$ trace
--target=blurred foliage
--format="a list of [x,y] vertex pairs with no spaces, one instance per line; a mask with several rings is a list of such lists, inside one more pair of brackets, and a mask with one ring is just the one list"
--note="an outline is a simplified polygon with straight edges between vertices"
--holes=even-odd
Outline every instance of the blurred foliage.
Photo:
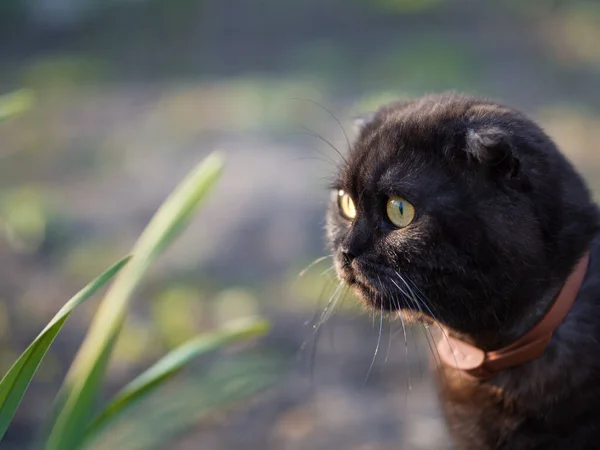
[[[94,419],[90,424],[86,433],[85,443],[94,442],[101,433],[112,428],[123,415],[158,389],[168,380],[172,378],[196,358],[207,353],[224,347],[228,345],[262,335],[268,331],[269,325],[266,321],[257,321],[247,317],[243,320],[231,322],[216,331],[200,335],[188,340],[160,359],[124,387],[113,398]],[[244,400],[244,397],[223,399],[222,403]],[[220,406],[215,404],[215,413]]]
[[556,13],[551,22],[555,25],[552,30],[547,31],[556,36],[553,40],[563,59],[573,62],[587,64],[600,68],[600,4],[596,2],[592,3],[585,3],[577,5],[571,5]]
[[151,307],[153,321],[161,335],[161,337],[166,344],[171,347],[181,344],[192,336],[197,332],[198,327],[202,322],[202,312],[205,307],[201,299],[200,292],[195,288],[190,286],[174,285],[158,293],[154,298]]
[[[156,117],[152,118],[178,136],[188,136],[203,131],[207,132],[220,130],[226,122],[229,129],[242,132],[257,130],[266,127],[273,129],[288,127],[299,119],[299,108],[290,99],[297,97],[310,98],[315,101],[319,101],[320,95],[313,85],[299,77],[290,80],[272,79],[261,77],[246,76],[242,78],[234,78],[195,85],[183,85],[167,90],[156,104]],[[202,121],[198,122],[198,117],[202,117]]]
[[151,323],[140,319],[129,317],[126,321],[120,333],[114,348],[112,356],[112,366],[123,366],[128,367],[146,360],[151,357],[156,357],[160,347],[156,346],[157,339]]
[[147,450],[163,448],[177,436],[201,422],[213,416],[217,410],[225,407],[229,408],[237,406],[240,398],[246,398],[271,386],[281,377],[283,367],[285,363],[273,355],[266,355],[258,353],[250,353],[225,360],[213,366],[201,377],[183,377],[176,383],[166,386],[137,405],[130,411],[126,418],[102,434],[90,448],[96,450],[123,448],[130,450]]
[[32,91],[23,89],[12,93],[0,96],[0,123],[1,123],[11,117],[18,115],[27,111],[34,105],[34,96]]
[[430,90],[437,91],[451,89],[477,92],[477,82],[480,78],[477,65],[471,57],[466,49],[449,44],[441,39],[432,36],[418,42],[403,50],[392,52],[373,62],[372,66],[366,68],[368,76],[378,83],[379,88],[392,88],[396,86],[402,86],[407,93],[412,96]]
[[63,272],[68,275],[76,279],[87,279],[93,274],[99,272],[102,267],[106,267],[110,262],[116,259],[120,252],[120,244],[113,241],[93,239],[89,239],[82,242],[75,243],[67,253],[63,262]]
[[57,54],[45,55],[34,60],[28,64],[21,74],[20,78],[21,82],[36,89],[51,90],[72,91],[75,87],[83,85],[91,85],[100,81],[108,77],[109,69],[106,63],[100,60],[71,54]]
[[[186,333],[193,334],[194,323],[189,320],[191,304],[187,302],[187,296],[171,292],[168,307],[158,312],[163,320],[174,307],[178,314],[168,325],[183,342],[126,386],[93,420],[96,399],[110,355],[115,351],[117,358],[128,358],[132,361],[139,360],[148,347],[149,327],[132,324],[121,334],[131,296],[152,262],[167,248],[188,223],[221,173],[223,163],[217,154],[212,154],[196,167],[164,203],[147,226],[134,247],[132,256],[122,259],[89,284],[64,305],[32,343],[19,357],[0,382],[0,438],[1,440],[42,360],[73,309],[90,297],[124,267],[104,298],[57,397],[50,434],[44,445],[47,449],[75,450],[94,440],[100,432],[108,429],[126,411],[154,391],[196,357],[236,341],[243,340],[264,334],[269,329],[266,322],[252,320],[234,325],[225,325],[215,332],[186,340]],[[18,229],[22,241],[36,244],[34,251],[41,242],[43,234],[42,225],[30,198],[14,200],[12,196],[4,205],[5,228],[10,231],[9,237],[13,237]],[[242,398],[227,396],[216,403],[213,396],[207,401],[213,407]]]
[[508,7],[512,10],[519,11],[522,13],[530,15],[542,15],[551,12],[573,7],[578,8],[584,8],[589,5],[596,3],[596,0],[530,0],[525,2],[520,0],[505,0],[504,5]]
[[440,5],[448,0],[374,0],[373,3],[377,6],[389,11],[406,13],[426,11]]
[[97,277],[74,296],[63,306],[34,340],[21,355],[0,381],[0,440],[2,439],[30,383],[46,353],[74,308],[92,296],[120,270],[124,267],[129,258],[123,258]]
[[131,259],[110,287],[92,321],[85,338],[69,370],[57,398],[51,431],[46,442],[46,448],[61,450],[80,448],[89,436],[89,429],[98,392],[104,379],[108,361],[123,325],[132,296],[150,266],[156,259],[173,241],[176,236],[186,227],[217,180],[222,170],[223,162],[217,153],[208,156],[201,164],[197,165],[164,202],[155,214],[134,245]]
[[215,299],[215,314],[217,323],[225,324],[232,319],[239,319],[250,316],[256,316],[259,312],[259,307],[257,299],[246,289],[238,288],[228,288],[221,291]]
[[600,201],[600,179],[598,175],[600,171],[600,159],[593,157],[590,151],[590,143],[600,140],[600,116],[588,107],[562,104],[556,105],[549,105],[539,111],[539,120],[551,137],[561,149],[565,149],[569,157],[585,176],[596,198]]
[[[0,340],[7,337],[11,334],[11,327],[9,315],[8,310],[5,304],[0,300]],[[3,368],[0,364],[0,370]]]
[[4,236],[12,250],[21,253],[35,253],[41,246],[46,236],[47,220],[44,203],[37,190],[29,187],[21,187],[0,196],[0,225],[4,232]]
[[22,11],[27,6],[20,0],[5,0],[0,3],[0,12],[2,15],[7,14],[15,14]]

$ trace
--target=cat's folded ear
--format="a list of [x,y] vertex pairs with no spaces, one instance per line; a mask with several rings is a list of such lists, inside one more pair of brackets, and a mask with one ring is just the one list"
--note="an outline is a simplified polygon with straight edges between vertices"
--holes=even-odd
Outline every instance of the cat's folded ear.
[[484,165],[496,174],[509,177],[514,177],[519,174],[520,162],[518,157],[511,142],[510,136],[502,129],[494,127],[488,127],[479,129],[469,129],[466,134],[465,150],[469,159],[474,160],[478,163]]
[[355,136],[358,136],[366,126],[369,123],[373,120],[376,114],[374,111],[369,113],[365,113],[353,118],[353,132]]

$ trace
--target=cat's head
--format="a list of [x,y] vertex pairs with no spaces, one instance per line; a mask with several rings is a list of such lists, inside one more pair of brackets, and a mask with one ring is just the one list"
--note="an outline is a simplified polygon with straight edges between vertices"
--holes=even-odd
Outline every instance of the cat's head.
[[487,100],[451,94],[443,94],[385,106],[364,123],[332,186],[327,232],[338,277],[353,288],[369,306],[387,311],[401,309],[435,318],[451,329],[471,337],[485,347],[496,345],[499,332],[536,315],[543,306],[538,303],[552,290],[557,290],[598,229],[598,215],[584,182],[541,129],[519,112]]

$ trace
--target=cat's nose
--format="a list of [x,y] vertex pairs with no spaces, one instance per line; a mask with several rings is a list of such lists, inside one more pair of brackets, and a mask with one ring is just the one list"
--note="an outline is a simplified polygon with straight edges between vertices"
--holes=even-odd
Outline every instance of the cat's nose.
[[357,256],[355,251],[350,247],[342,247],[341,252],[342,256],[344,265],[349,265]]
[[341,244],[340,250],[342,255],[344,265],[349,265],[354,259],[359,258],[364,251],[368,248],[369,242],[368,224],[363,220],[362,222],[360,219],[354,222],[351,232],[349,233]]

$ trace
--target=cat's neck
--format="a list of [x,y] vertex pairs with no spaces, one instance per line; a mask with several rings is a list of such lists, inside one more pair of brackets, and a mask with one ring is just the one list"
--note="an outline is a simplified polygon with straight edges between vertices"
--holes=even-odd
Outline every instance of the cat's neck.
[[[529,382],[536,385],[556,382],[555,376],[564,376],[558,372],[559,366],[565,374],[573,374],[573,367],[580,366],[584,372],[586,365],[591,365],[600,370],[600,334],[600,235],[590,245],[590,257],[586,274],[573,305],[562,323],[556,328],[548,345],[542,356],[523,365],[501,372],[490,383],[501,385],[505,388],[512,386],[522,391],[525,384]],[[510,343],[524,334],[543,317],[548,307],[562,287],[561,286],[551,288],[535,305],[535,309],[502,336],[502,341]]]
[[499,373],[506,370],[538,358],[544,353],[556,328],[562,324],[571,309],[583,283],[589,264],[589,252],[587,249],[584,255],[575,266],[563,285],[559,293],[555,296],[545,314],[534,326],[507,345],[497,348],[492,351],[487,351],[458,339],[448,336],[438,341],[437,349],[443,363],[463,371],[465,375],[481,380],[491,379]]
[[[541,448],[567,448],[566,435],[570,437],[589,426],[594,427],[600,410],[600,388],[597,382],[600,376],[600,239],[595,239],[590,248],[590,258],[587,273],[574,304],[562,324],[556,329],[548,346],[541,357],[524,364],[502,372],[490,380],[481,381],[463,376],[462,372],[446,365],[438,367],[437,381],[440,389],[442,403],[457,447],[461,449],[484,448],[498,448],[499,442],[503,442],[507,448],[517,448],[519,443],[525,442],[529,446],[521,448]],[[567,441],[574,448],[590,448],[577,445],[577,441]]]
[[[511,318],[502,322],[499,321],[488,327],[482,326],[472,333],[463,333],[444,327],[443,333],[455,339],[462,341],[486,352],[493,352],[511,345],[527,334],[543,320],[555,303],[566,283],[575,275],[574,271],[578,270],[583,258],[578,261],[574,259],[573,266],[569,267],[570,273],[565,273],[561,276],[552,278],[546,281],[547,285],[545,290],[535,295],[525,295],[517,288],[514,298],[507,300],[507,304],[511,304],[511,310],[516,310],[519,305],[527,305],[517,314],[513,314]],[[585,252],[590,255],[594,253],[600,256],[600,234],[587,245]],[[586,261],[585,274],[582,281],[577,282],[579,289],[583,288],[590,274],[594,273],[590,268],[590,264]],[[568,299],[574,307],[580,292],[575,292],[575,301]],[[567,311],[564,316],[566,322]]]

